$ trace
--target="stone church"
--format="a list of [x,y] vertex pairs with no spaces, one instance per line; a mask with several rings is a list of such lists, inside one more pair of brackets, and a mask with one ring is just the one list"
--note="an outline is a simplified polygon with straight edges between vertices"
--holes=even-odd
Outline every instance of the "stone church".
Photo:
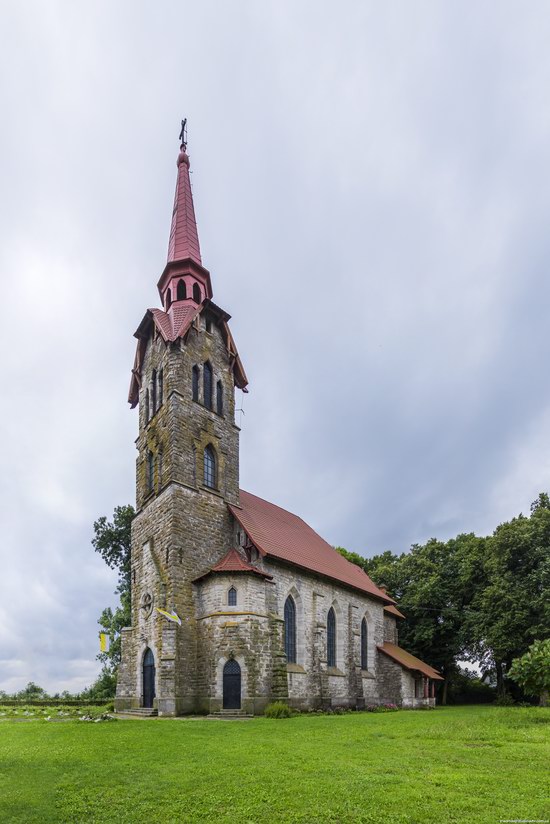
[[177,179],[166,263],[158,284],[161,307],[147,310],[136,332],[137,347],[129,395],[130,406],[139,408],[136,473],[136,514],[132,528],[132,626],[122,630],[122,656],[117,689],[116,710],[178,715],[189,713],[261,714],[268,703],[280,699],[298,708],[360,707],[384,701],[411,707],[435,703],[434,685],[439,673],[398,646],[398,623],[403,617],[392,598],[361,569],[347,561],[298,516],[239,488],[239,429],[235,422],[235,388],[247,392],[247,376],[229,327],[230,314],[214,303],[211,276],[202,263],[189,176],[189,160],[184,141],[177,160]]

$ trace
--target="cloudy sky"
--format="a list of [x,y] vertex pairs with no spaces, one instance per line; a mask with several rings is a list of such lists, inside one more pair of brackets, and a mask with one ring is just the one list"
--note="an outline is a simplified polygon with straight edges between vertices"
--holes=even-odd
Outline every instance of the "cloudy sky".
[[0,637],[0,689],[17,690],[31,678],[49,689],[80,689],[97,675],[97,616],[113,600],[114,577],[90,546],[93,519],[134,498],[136,415],[126,404],[135,328],[147,307],[159,305],[155,286],[165,261],[176,169],[179,121],[187,115],[195,203],[204,263],[212,271],[215,301],[233,315],[232,328],[251,383],[244,401],[241,486],[301,515],[328,540],[366,555],[472,529],[482,534],[527,507],[541,489],[550,489],[549,272],[550,248],[550,8],[547,2],[395,2],[296,0],[169,2],[3,1],[1,14],[0,247],[2,386]]

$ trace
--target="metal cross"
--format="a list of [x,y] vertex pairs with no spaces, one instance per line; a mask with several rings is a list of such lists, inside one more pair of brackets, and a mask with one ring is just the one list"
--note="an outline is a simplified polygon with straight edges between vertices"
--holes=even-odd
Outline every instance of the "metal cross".
[[187,140],[187,117],[181,121],[181,130],[179,135],[179,139],[182,147],[186,150]]

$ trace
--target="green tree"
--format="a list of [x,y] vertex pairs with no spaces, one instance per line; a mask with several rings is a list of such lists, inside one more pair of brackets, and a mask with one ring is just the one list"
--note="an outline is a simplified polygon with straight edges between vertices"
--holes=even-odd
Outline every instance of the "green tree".
[[549,638],[550,632],[550,499],[543,492],[532,505],[530,517],[520,515],[508,522],[501,524],[487,541],[485,554],[479,568],[482,584],[477,586],[471,609],[467,614],[463,632],[468,641],[470,658],[485,666],[494,666],[497,678],[497,689],[501,696],[505,691],[504,674],[515,658],[521,656],[535,640]]
[[[121,657],[121,645],[120,630],[131,623],[131,525],[135,512],[131,505],[115,507],[112,522],[103,516],[93,523],[94,535],[91,543],[110,568],[115,569],[118,574],[116,593],[120,595],[120,604],[114,611],[109,607],[103,610],[98,622],[103,630],[109,637],[109,651],[99,653],[97,657],[103,665],[103,670],[97,682],[99,690],[106,690],[110,683],[112,695],[116,686],[116,676]],[[111,695],[102,695],[99,697],[111,697]]]
[[543,641],[537,641],[530,646],[528,651],[522,656],[514,660],[507,676],[515,681],[528,695],[539,696],[539,702],[541,706],[547,706],[550,689],[550,638]]

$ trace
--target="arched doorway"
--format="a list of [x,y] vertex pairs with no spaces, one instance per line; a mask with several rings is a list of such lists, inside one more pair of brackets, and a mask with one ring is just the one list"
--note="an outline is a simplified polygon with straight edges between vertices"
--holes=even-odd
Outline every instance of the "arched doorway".
[[143,660],[143,706],[145,707],[152,708],[155,695],[155,666],[153,652],[148,648],[145,652]]
[[241,709],[241,668],[236,660],[230,659],[225,664],[223,672],[223,709]]

